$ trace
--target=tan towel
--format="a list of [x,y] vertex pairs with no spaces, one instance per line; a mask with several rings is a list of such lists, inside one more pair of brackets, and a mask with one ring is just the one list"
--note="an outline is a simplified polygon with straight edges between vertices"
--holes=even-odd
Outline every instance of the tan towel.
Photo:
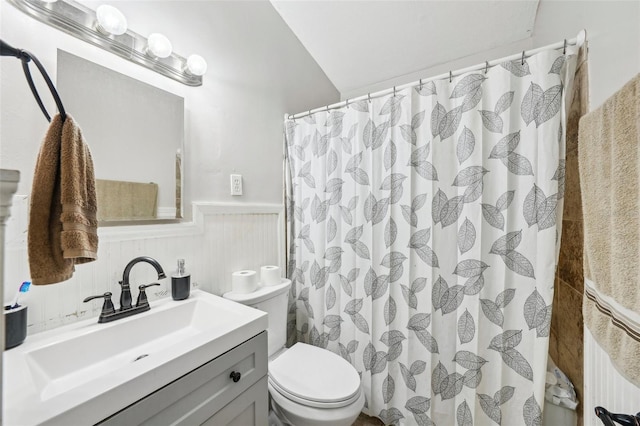
[[581,118],[579,130],[579,160],[584,220],[584,270],[586,282],[594,284],[585,286],[585,297],[583,309],[585,323],[604,350],[608,352],[614,364],[629,380],[640,386],[640,323],[635,317],[640,318],[640,80],[640,73],[599,108]]
[[60,116],[56,115],[53,119],[40,149],[36,164],[31,195],[30,214],[28,233],[28,249],[31,280],[36,285],[57,283],[71,278],[74,271],[74,265],[89,262],[97,259],[98,238],[97,233],[95,181],[92,158],[88,147],[84,142],[81,131],[71,116],[67,115],[64,125]]
[[157,212],[158,184],[96,179],[96,185],[98,204],[98,220],[103,221],[157,219]]

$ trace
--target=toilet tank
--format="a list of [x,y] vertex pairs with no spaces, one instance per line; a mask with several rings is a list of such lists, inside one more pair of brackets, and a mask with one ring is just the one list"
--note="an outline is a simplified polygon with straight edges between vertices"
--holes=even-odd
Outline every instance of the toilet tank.
[[228,292],[223,295],[224,298],[258,309],[268,314],[268,354],[270,356],[285,346],[286,342],[288,302],[288,291],[292,282],[287,279],[283,279],[281,284],[273,286],[260,286],[254,292],[248,293],[240,293]]

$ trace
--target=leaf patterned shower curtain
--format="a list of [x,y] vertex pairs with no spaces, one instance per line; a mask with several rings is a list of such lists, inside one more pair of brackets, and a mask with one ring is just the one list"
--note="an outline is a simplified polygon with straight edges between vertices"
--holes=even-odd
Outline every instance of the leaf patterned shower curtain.
[[527,59],[507,62],[493,68],[419,86],[376,99],[353,102],[343,108],[285,121],[288,166],[289,258],[288,275],[293,281],[290,300],[289,337],[337,352],[359,370],[366,399],[365,411],[389,424],[448,425],[540,425],[564,185],[564,95],[573,79],[574,58],[550,49]]

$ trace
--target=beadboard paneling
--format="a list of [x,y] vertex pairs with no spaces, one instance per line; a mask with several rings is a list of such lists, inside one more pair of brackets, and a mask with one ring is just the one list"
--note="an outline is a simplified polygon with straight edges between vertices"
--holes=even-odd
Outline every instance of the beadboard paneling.
[[[28,329],[30,334],[99,315],[101,302],[81,303],[85,297],[111,291],[116,305],[120,292],[118,282],[127,263],[136,256],[151,256],[160,262],[168,277],[175,269],[176,259],[184,258],[194,286],[219,295],[231,290],[231,273],[241,269],[258,269],[264,265],[280,265],[284,272],[283,209],[280,205],[194,203],[194,221],[189,223],[99,228],[100,243],[97,262],[77,266],[73,278],[65,282],[46,286],[33,286],[20,300],[28,306]],[[7,240],[5,256],[5,298],[8,302],[21,282],[29,279],[26,244],[28,197],[16,197],[16,210],[7,226]],[[143,263],[132,268],[130,278],[134,300],[137,295],[137,285],[158,281],[155,270],[149,265]],[[153,300],[170,296],[170,277],[160,281],[161,286],[147,289],[153,307]]]
[[640,412],[640,389],[621,376],[612,364],[606,352],[600,347],[585,326],[584,331],[584,341],[585,345],[584,356],[584,412],[585,426],[601,426],[602,422],[596,417],[593,410],[597,406],[601,406],[614,413],[634,414]]

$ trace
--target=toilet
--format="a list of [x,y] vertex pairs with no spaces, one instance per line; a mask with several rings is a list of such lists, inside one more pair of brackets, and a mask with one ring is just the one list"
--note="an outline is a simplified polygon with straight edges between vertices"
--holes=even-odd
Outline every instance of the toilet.
[[282,424],[298,426],[349,426],[355,421],[364,406],[365,401],[358,372],[350,363],[331,351],[303,343],[296,343],[291,348],[285,349],[288,296],[291,280],[283,279],[281,284],[272,286],[260,286],[252,293],[224,293],[224,298],[253,307],[268,313],[268,385],[271,409],[269,424]]

